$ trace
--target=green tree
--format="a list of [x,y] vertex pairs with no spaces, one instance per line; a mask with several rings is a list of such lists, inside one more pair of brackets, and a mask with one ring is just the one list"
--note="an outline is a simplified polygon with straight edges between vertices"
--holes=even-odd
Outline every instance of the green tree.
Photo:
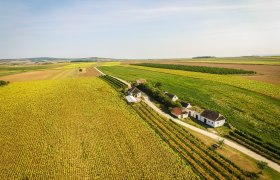
[[258,161],[257,164],[258,166],[261,171],[260,173],[262,173],[262,172],[267,166],[267,162],[262,161]]
[[154,86],[155,88],[159,88],[159,90],[162,86],[162,83],[160,82],[156,82]]

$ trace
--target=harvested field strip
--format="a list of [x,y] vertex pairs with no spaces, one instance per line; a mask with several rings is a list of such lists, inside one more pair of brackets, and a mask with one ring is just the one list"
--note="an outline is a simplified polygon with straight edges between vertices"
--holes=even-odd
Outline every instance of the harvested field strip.
[[78,75],[78,70],[76,69],[65,69],[67,70],[63,70],[59,73],[54,76],[53,76],[49,79],[61,79],[75,77]]
[[80,74],[80,76],[85,77],[98,76],[102,75],[94,68],[92,67],[87,67],[86,69],[85,67],[83,71],[85,71],[85,73]]
[[72,77],[77,77],[78,73],[78,70],[76,69],[65,69],[61,70],[44,70],[28,72],[15,74],[11,75],[4,76],[0,79],[7,80],[12,82],[29,81],[39,80],[56,79],[62,79]]

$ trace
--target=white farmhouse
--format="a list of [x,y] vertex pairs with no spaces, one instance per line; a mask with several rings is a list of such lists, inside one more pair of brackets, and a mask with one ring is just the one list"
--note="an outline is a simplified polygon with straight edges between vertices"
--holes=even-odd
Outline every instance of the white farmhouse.
[[189,108],[184,109],[188,112],[189,116],[193,117],[193,118],[202,122],[212,127],[218,127],[224,125],[225,121],[225,120],[224,116],[223,116],[217,112],[209,110],[203,110],[200,108],[196,106],[193,106]]
[[171,110],[171,114],[172,114],[178,118],[181,119],[187,118],[188,117],[188,113],[186,111],[185,112],[183,108],[175,107]]
[[201,113],[201,115],[200,120],[206,124],[213,127],[218,127],[224,125],[225,121],[225,120],[224,116],[223,116],[217,112],[215,112],[210,110],[206,110]]
[[188,108],[189,109],[192,107],[191,104],[183,101],[181,103],[182,107],[182,109],[183,107],[186,112]]
[[128,90],[128,94],[136,98],[140,98],[142,95],[141,91],[137,88],[135,87],[132,88]]
[[165,95],[166,95],[174,102],[178,100],[179,99],[176,95],[166,92],[165,91]]

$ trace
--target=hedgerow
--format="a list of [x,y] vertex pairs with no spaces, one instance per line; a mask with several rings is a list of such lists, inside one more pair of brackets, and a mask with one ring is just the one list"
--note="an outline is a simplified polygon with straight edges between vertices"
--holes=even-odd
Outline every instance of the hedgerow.
[[189,71],[206,73],[215,74],[254,74],[257,72],[245,70],[239,69],[222,68],[216,67],[197,66],[178,65],[174,64],[163,64],[145,63],[141,63],[139,64],[133,64],[139,66],[143,66],[157,68],[171,69],[178,70]]
[[172,101],[170,98],[165,95],[163,91],[148,84],[141,84],[136,87],[138,88],[152,97],[157,101],[162,104],[166,106],[167,107],[181,107],[181,104],[177,102]]

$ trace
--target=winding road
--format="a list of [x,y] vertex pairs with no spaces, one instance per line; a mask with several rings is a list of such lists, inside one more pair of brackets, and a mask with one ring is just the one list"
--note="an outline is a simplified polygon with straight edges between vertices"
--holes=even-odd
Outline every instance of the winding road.
[[[268,163],[268,166],[277,171],[280,172],[280,165],[258,154],[243,146],[229,140],[225,138],[212,133],[202,129],[196,127],[181,121],[178,119],[174,118],[161,110],[150,101],[149,97],[145,96],[144,97],[144,102],[148,105],[158,113],[167,118],[185,127],[204,135],[210,138],[217,140],[224,139],[224,143],[229,146],[253,158],[260,161],[264,161]],[[126,84],[129,87],[131,87],[131,84],[126,81],[116,77],[113,78],[115,78]],[[105,74],[99,70],[96,67],[96,70],[100,72],[101,74]]]

